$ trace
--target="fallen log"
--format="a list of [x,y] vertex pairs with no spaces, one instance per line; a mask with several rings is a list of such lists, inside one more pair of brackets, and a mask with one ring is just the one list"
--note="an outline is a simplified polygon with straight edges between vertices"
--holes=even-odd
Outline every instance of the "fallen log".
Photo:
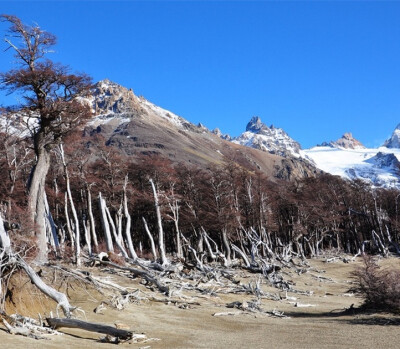
[[154,285],[158,288],[160,292],[168,295],[170,291],[168,286],[165,285],[159,280],[154,276],[153,276],[148,272],[144,271],[134,268],[121,266],[112,262],[104,261],[96,259],[92,259],[103,265],[111,266],[116,269],[127,271],[131,273],[136,276],[144,278],[146,281]]
[[93,323],[75,319],[61,318],[46,318],[47,323],[53,328],[55,329],[63,327],[68,328],[75,328],[82,329],[87,331],[101,333],[109,335],[113,337],[116,337],[120,339],[127,340],[132,339],[133,335],[132,331],[125,330],[116,328],[111,326]]

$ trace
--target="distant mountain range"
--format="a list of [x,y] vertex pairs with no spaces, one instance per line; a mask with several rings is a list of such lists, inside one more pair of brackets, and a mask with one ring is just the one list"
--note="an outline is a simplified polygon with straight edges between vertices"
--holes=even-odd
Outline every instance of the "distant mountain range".
[[398,125],[389,139],[385,141],[382,147],[376,148],[367,148],[360,142],[353,137],[351,133],[345,133],[342,137],[335,141],[325,142],[310,149],[301,149],[300,145],[281,129],[267,126],[257,117],[253,117],[248,124],[244,133],[238,137],[233,139],[233,142],[283,156],[289,156],[300,157],[309,161],[322,171],[348,179],[361,179],[366,181],[374,186],[381,187],[391,187],[400,188],[400,125]]
[[88,123],[84,131],[84,136],[88,138],[88,142],[99,142],[98,138],[107,145],[112,145],[128,156],[145,155],[160,155],[175,163],[192,164],[204,168],[221,165],[233,161],[241,167],[253,171],[257,170],[265,173],[268,177],[289,180],[311,176],[319,172],[309,161],[300,157],[284,156],[280,153],[263,152],[253,147],[248,147],[232,142],[230,135],[222,135],[218,129],[211,131],[201,124],[196,125],[177,115],[172,112],[157,106],[142,97],[136,96],[133,91],[108,80],[104,80],[99,82],[94,86],[92,96],[83,101],[91,106],[96,116]]
[[[397,126],[392,135],[381,147],[369,149],[353,137],[351,133],[346,133],[336,141],[325,142],[310,149],[304,149],[282,129],[272,125],[268,127],[256,116],[252,117],[241,135],[233,138],[217,129],[211,131],[201,124],[195,125],[183,118],[150,102],[144,98],[135,95],[133,91],[108,80],[103,80],[94,85],[92,96],[81,101],[88,103],[96,116],[88,122],[82,135],[87,138],[89,143],[102,142],[108,146],[113,145],[126,155],[130,156],[158,154],[176,163],[190,163],[204,168],[233,161],[243,168],[262,171],[269,177],[290,180],[303,177],[314,176],[322,171],[349,179],[359,178],[377,186],[400,188],[400,125]],[[27,137],[28,133],[25,129],[24,116],[21,115],[11,123],[0,118],[0,131]]]

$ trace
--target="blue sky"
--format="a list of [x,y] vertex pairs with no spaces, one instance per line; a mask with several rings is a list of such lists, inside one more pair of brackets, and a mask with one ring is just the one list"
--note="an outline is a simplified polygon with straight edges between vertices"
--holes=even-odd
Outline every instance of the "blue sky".
[[[254,115],[260,116],[266,124],[281,127],[306,148],[325,141],[334,140],[349,131],[367,146],[378,146],[389,136],[400,120],[400,2],[326,1],[319,2],[225,1],[46,1],[0,1],[0,13],[15,14],[28,24],[35,22],[58,37],[56,52],[49,58],[68,65],[74,70],[88,73],[95,81],[107,78],[134,90],[137,95],[142,95],[154,103],[178,114],[194,123],[201,122],[211,129],[218,127],[224,132],[235,136],[243,132],[248,121]],[[0,71],[6,71],[14,66],[11,52],[3,52],[7,44],[0,42]],[[9,104],[11,99],[0,95],[0,104]],[[0,36],[4,36],[7,25],[0,22]]]

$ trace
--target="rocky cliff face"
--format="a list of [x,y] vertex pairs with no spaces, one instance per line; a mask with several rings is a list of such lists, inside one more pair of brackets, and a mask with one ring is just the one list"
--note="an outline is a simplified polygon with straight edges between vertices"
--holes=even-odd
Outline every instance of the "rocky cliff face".
[[335,142],[333,142],[333,145],[337,147],[341,147],[347,149],[364,149],[365,147],[361,142],[355,139],[352,135],[352,133],[345,133],[344,135]]
[[128,89],[106,79],[95,84],[92,95],[91,102],[94,110],[96,114],[123,113],[133,113],[140,112],[140,100],[134,93],[132,89]]
[[395,129],[393,132],[391,137],[387,140],[385,142],[383,145],[384,147],[391,148],[400,148],[400,123]]

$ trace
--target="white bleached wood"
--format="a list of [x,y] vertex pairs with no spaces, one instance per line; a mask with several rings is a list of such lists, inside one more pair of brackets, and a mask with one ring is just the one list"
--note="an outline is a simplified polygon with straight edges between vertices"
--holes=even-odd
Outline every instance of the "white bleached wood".
[[114,252],[114,249],[111,236],[110,228],[107,216],[105,202],[101,195],[101,192],[99,192],[99,200],[100,216],[106,243],[107,252]]
[[168,265],[169,263],[168,259],[167,259],[165,251],[164,238],[164,234],[163,230],[162,223],[160,208],[158,197],[158,193],[157,193],[155,185],[152,179],[150,177],[149,181],[151,185],[153,192],[155,209],[156,211],[157,221],[159,236],[159,242],[158,240],[162,265]]

